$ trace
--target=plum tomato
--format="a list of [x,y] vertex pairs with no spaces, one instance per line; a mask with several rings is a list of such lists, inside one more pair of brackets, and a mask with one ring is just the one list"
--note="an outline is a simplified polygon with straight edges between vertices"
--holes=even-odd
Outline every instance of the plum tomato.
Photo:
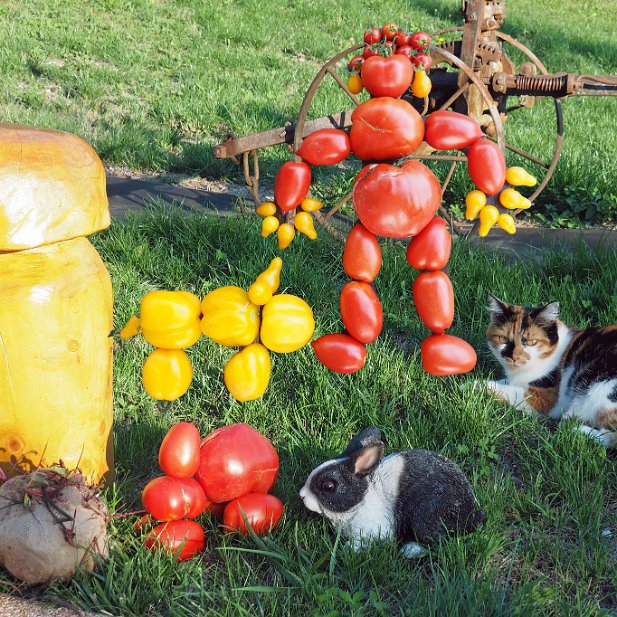
[[315,131],[304,138],[300,147],[296,152],[303,160],[312,165],[334,165],[339,163],[345,159],[349,155],[351,147],[349,136],[345,131],[334,128],[326,128]]
[[450,257],[452,241],[445,220],[440,217],[434,217],[422,231],[411,239],[406,252],[406,258],[411,267],[417,270],[427,270],[431,271],[442,270],[447,264]]
[[336,333],[322,336],[311,343],[317,357],[320,362],[329,369],[336,372],[348,374],[357,372],[364,366],[366,359],[366,349],[363,344],[346,334],[340,334]]
[[435,334],[426,338],[421,345],[421,356],[423,369],[430,374],[438,376],[461,374],[471,371],[475,366],[477,359],[475,350],[464,340],[448,334]]
[[367,230],[361,223],[356,223],[349,233],[347,238],[343,255],[343,267],[346,273],[350,278],[368,283],[372,282],[376,277],[380,270],[382,263],[382,252],[378,241],[375,235]]
[[263,535],[276,527],[280,520],[284,511],[284,504],[274,495],[259,493],[249,493],[229,502],[225,508],[223,516],[223,524],[225,532],[230,533],[236,531],[248,536],[247,520],[256,535]]
[[425,139],[428,145],[439,150],[448,150],[463,149],[468,147],[484,135],[480,126],[473,118],[456,112],[441,110],[429,114],[426,118],[426,126]]
[[174,478],[183,479],[193,477],[199,467],[199,459],[200,437],[198,429],[194,424],[187,422],[180,422],[171,427],[162,441],[159,451],[159,466],[165,474]]
[[281,166],[275,178],[274,189],[275,200],[284,214],[297,207],[306,196],[310,187],[311,177],[311,171],[309,166],[304,162],[294,162],[288,161]]
[[448,276],[443,271],[421,272],[416,279],[413,286],[413,297],[417,312],[425,326],[437,334],[443,334],[445,330],[451,326],[454,318],[454,297],[452,285]]
[[340,295],[340,312],[342,320],[348,333],[357,340],[366,344],[375,340],[380,333],[383,325],[383,309],[378,297],[370,284],[359,281],[351,281],[344,286]]

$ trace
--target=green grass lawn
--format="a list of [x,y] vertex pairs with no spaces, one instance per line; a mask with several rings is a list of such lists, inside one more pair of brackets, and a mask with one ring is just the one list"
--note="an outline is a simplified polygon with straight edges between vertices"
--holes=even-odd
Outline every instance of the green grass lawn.
[[[617,607],[617,540],[602,538],[602,529],[617,529],[617,481],[615,458],[566,426],[555,427],[498,404],[481,392],[459,390],[468,377],[435,378],[421,371],[419,345],[427,333],[414,311],[411,291],[414,274],[408,266],[400,242],[384,244],[384,265],[375,287],[384,305],[385,325],[381,337],[368,347],[368,364],[357,375],[338,375],[322,367],[309,347],[288,355],[274,354],[271,384],[261,400],[240,404],[232,399],[222,383],[222,367],[233,352],[203,339],[189,351],[196,373],[189,392],[169,410],[161,411],[142,389],[139,374],[150,347],[140,339],[116,349],[114,365],[115,433],[117,482],[105,495],[115,515],[140,509],[140,492],[149,479],[158,474],[157,455],[160,442],[170,425],[187,419],[196,423],[203,434],[232,422],[247,422],[271,438],[281,457],[280,478],[273,491],[288,506],[282,525],[261,542],[226,535],[205,515],[200,520],[207,529],[208,547],[199,558],[177,565],[166,556],[146,552],[132,528],[136,515],[111,521],[111,558],[99,571],[34,591],[34,595],[71,602],[84,608],[128,616],[245,615],[397,615],[438,616],[607,615]],[[459,463],[468,475],[489,521],[475,534],[445,541],[423,559],[407,561],[392,543],[376,544],[367,553],[351,554],[338,541],[325,521],[305,511],[296,493],[314,466],[342,450],[351,436],[370,423],[382,427],[388,453],[413,446],[435,449]],[[138,308],[142,295],[154,288],[187,289],[201,296],[220,285],[234,284],[246,288],[277,253],[273,242],[260,239],[257,218],[214,218],[163,214],[156,211],[96,235],[93,240],[112,273],[115,292],[115,326],[121,326]],[[494,376],[497,368],[484,343],[487,292],[514,303],[537,304],[560,298],[564,321],[574,326],[617,322],[617,257],[614,250],[547,254],[542,264],[513,261],[496,254],[485,254],[463,242],[456,242],[450,264],[458,312],[451,332],[470,341],[478,350],[480,361],[471,378]],[[346,278],[341,266],[342,246],[322,234],[317,242],[299,239],[285,253],[281,289],[301,296],[313,306],[317,324],[316,336],[340,329],[337,298]],[[5,574],[0,574],[0,592],[29,593]]]
[[[462,24],[458,0],[424,0],[416,3],[352,1],[222,0],[206,3],[193,0],[31,0],[24,2],[13,0],[0,5],[0,66],[3,76],[0,92],[2,120],[63,129],[80,135],[93,144],[106,162],[147,170],[180,171],[243,182],[239,171],[228,161],[215,160],[210,150],[229,130],[241,135],[275,128],[294,120],[309,84],[323,62],[360,39],[366,24],[395,20],[404,27],[429,31]],[[607,98],[574,98],[565,102],[565,145],[558,169],[539,206],[551,222],[564,227],[576,219],[617,219],[617,141],[613,130],[617,101]],[[552,72],[617,74],[617,48],[605,1],[509,0],[504,31],[530,47]],[[508,140],[542,158],[550,157],[554,134],[553,101],[544,99],[532,109],[512,114],[507,125]],[[319,88],[311,113],[315,117],[348,108],[349,102],[337,88]],[[281,162],[290,156],[282,147],[263,151],[263,172],[271,178]],[[466,173],[457,173],[446,199],[459,206],[467,186]]]

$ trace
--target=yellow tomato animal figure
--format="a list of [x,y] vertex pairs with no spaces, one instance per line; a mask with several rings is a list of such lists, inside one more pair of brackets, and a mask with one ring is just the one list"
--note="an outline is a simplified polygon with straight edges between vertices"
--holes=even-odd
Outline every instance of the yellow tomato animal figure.
[[201,302],[194,294],[184,291],[163,291],[151,291],[142,298],[140,313],[140,323],[144,337],[150,344],[167,349],[180,349],[192,346],[201,336],[200,320],[201,308]]
[[531,202],[516,190],[511,188],[506,188],[499,194],[499,200],[501,205],[508,209],[527,209],[531,206]]
[[295,215],[294,220],[294,225],[298,231],[304,234],[312,240],[315,240],[317,237],[317,233],[314,227],[314,223],[312,218],[309,213],[304,211],[300,211]]
[[320,210],[323,206],[323,202],[314,198],[304,198],[300,205],[301,209],[306,212],[314,212]]
[[513,186],[535,186],[537,183],[537,179],[521,167],[515,166],[507,169],[506,174],[506,181]]
[[256,210],[257,214],[263,217],[273,216],[276,212],[276,205],[272,202],[263,202]]
[[487,205],[481,210],[480,215],[480,225],[478,233],[480,237],[485,237],[498,220],[499,216],[499,212],[496,207],[491,205]]
[[295,236],[295,230],[293,226],[287,223],[284,223],[279,226],[277,231],[278,239],[278,248],[283,249],[287,248],[291,243]]
[[498,226],[508,233],[511,234],[515,234],[516,230],[514,219],[511,215],[503,213],[498,216],[497,222]]
[[315,324],[311,307],[302,299],[290,294],[281,294],[274,296],[262,309],[262,325],[260,333],[261,342],[270,350],[281,353],[287,353],[295,351],[307,344],[313,335]]
[[256,399],[262,396],[267,388],[269,382],[271,367],[270,353],[262,344],[255,343],[248,346],[230,358],[224,368],[224,381],[227,388],[234,398],[242,402]]
[[201,329],[204,334],[219,344],[232,347],[249,345],[254,341],[259,331],[260,321],[258,307],[251,302],[246,291],[236,286],[226,286],[214,290],[206,295],[201,304],[201,308],[203,315],[201,322]]
[[481,190],[473,190],[468,193],[466,197],[466,209],[465,218],[468,220],[475,220],[478,215],[484,206],[486,206],[487,200],[486,196]]
[[262,237],[267,237],[273,233],[278,230],[280,222],[275,216],[269,215],[263,219],[262,224]]
[[256,305],[261,306],[267,303],[278,289],[280,284],[280,275],[283,261],[278,257],[273,259],[267,269],[258,275],[255,282],[251,286],[248,291],[249,299]]
[[144,387],[150,396],[158,400],[173,401],[185,394],[192,382],[192,366],[186,353],[181,349],[155,349],[148,357],[144,364],[142,376]]
[[110,225],[104,166],[94,150],[78,137],[63,132],[3,124],[0,128],[0,470],[10,475],[52,465],[62,460],[69,468],[80,467],[89,482],[111,481],[113,477],[112,406],[112,319],[113,303],[111,279],[98,253],[85,237]]

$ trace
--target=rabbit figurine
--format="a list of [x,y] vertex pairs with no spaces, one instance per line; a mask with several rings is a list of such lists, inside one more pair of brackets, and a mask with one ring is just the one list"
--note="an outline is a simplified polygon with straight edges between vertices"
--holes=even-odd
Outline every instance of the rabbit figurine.
[[449,533],[469,533],[485,521],[485,513],[478,509],[468,480],[458,466],[438,453],[422,449],[410,449],[383,457],[384,446],[379,428],[369,426],[352,439],[339,457],[321,464],[311,472],[300,492],[300,496],[306,508],[327,518],[351,543],[352,548],[359,550],[367,540],[376,538],[397,540],[402,546],[401,552],[408,558],[422,554],[425,546],[435,543],[440,537]]

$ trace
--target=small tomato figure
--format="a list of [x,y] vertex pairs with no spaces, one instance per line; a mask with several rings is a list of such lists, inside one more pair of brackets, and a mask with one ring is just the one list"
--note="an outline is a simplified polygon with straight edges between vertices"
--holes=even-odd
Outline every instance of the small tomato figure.
[[284,504],[276,497],[269,494],[249,493],[230,502],[225,508],[223,516],[223,524],[226,532],[231,533],[236,531],[248,536],[247,520],[250,526],[257,535],[263,535],[276,527],[280,520],[284,511]]

